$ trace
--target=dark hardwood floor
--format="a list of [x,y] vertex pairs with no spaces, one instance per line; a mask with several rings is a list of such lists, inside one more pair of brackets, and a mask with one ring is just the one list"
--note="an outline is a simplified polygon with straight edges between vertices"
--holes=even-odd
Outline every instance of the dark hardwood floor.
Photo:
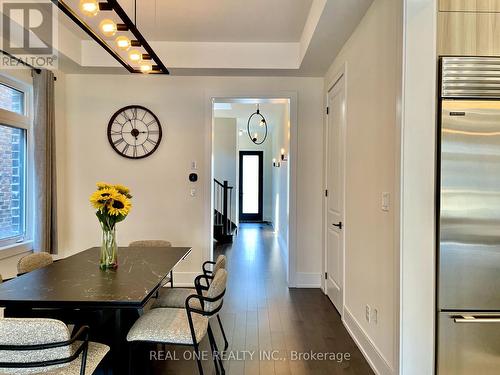
[[[229,281],[221,315],[230,344],[227,355],[233,357],[227,359],[224,363],[227,374],[294,375],[310,374],[327,375],[350,374],[362,375],[373,374],[368,364],[342,324],[338,313],[329,300],[320,289],[288,289],[286,282],[285,264],[276,239],[271,227],[267,225],[255,224],[243,224],[233,244],[217,248],[215,252],[227,254]],[[166,349],[171,357],[175,354],[176,360],[154,361],[153,374],[197,374],[195,362],[189,359],[189,349],[168,346]],[[308,360],[296,358],[301,352],[303,356],[310,355],[311,351],[315,353],[335,353],[340,360]],[[216,320],[210,322],[214,329],[220,348],[224,346]],[[206,360],[203,366],[206,374],[214,374],[213,362]],[[208,350],[208,340],[204,339],[201,349]],[[267,354],[272,358],[267,359],[259,357]],[[346,359],[346,353],[351,357]]]

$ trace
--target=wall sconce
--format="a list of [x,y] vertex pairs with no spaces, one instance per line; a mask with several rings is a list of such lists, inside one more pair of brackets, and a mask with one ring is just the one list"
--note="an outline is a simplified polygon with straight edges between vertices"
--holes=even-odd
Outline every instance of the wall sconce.
[[281,163],[276,161],[276,160],[274,157],[272,160],[273,164],[273,167],[275,167],[279,168],[281,165]]
[[285,162],[288,161],[288,156],[289,155],[285,154],[285,149],[283,148],[281,148],[281,160]]

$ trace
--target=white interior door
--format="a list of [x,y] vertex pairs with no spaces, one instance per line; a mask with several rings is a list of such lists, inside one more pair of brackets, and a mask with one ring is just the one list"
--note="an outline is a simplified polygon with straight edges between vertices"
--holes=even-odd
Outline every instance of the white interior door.
[[344,157],[345,109],[345,101],[344,78],[343,75],[328,93],[328,97],[327,144],[326,183],[327,183],[325,232],[326,236],[326,293],[338,310],[342,315],[343,299],[344,237]]

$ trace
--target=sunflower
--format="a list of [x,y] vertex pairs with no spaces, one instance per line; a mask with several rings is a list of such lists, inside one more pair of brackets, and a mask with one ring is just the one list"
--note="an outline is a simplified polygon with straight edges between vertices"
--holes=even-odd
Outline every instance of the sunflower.
[[115,195],[119,195],[118,191],[116,189],[112,188],[101,188],[93,193],[90,198],[90,201],[93,207],[97,209],[102,211],[106,206],[106,205]]
[[130,194],[130,190],[129,188],[125,186],[120,184],[113,185],[113,187],[120,193],[124,195],[128,198],[132,198],[132,196]]
[[112,196],[112,200],[107,204],[107,208],[109,215],[117,216],[121,215],[122,216],[126,216],[129,214],[131,207],[131,203],[129,199],[124,195],[117,192],[117,193]]
[[98,190],[105,189],[109,189],[114,187],[112,186],[114,185],[103,182],[100,182],[96,183],[96,185],[98,189]]

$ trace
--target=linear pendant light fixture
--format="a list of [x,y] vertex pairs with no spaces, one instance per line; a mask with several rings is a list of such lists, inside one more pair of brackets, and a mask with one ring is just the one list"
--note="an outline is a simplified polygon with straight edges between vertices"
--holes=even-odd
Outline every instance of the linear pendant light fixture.
[[[50,0],[76,24],[90,36],[114,58],[130,72],[135,73],[169,74],[168,70],[143,36],[136,27],[136,18],[133,22],[116,0],[80,0],[78,8],[74,9],[68,5],[68,1],[58,0]],[[116,23],[113,19],[121,21]],[[97,25],[91,27],[92,23]]]

